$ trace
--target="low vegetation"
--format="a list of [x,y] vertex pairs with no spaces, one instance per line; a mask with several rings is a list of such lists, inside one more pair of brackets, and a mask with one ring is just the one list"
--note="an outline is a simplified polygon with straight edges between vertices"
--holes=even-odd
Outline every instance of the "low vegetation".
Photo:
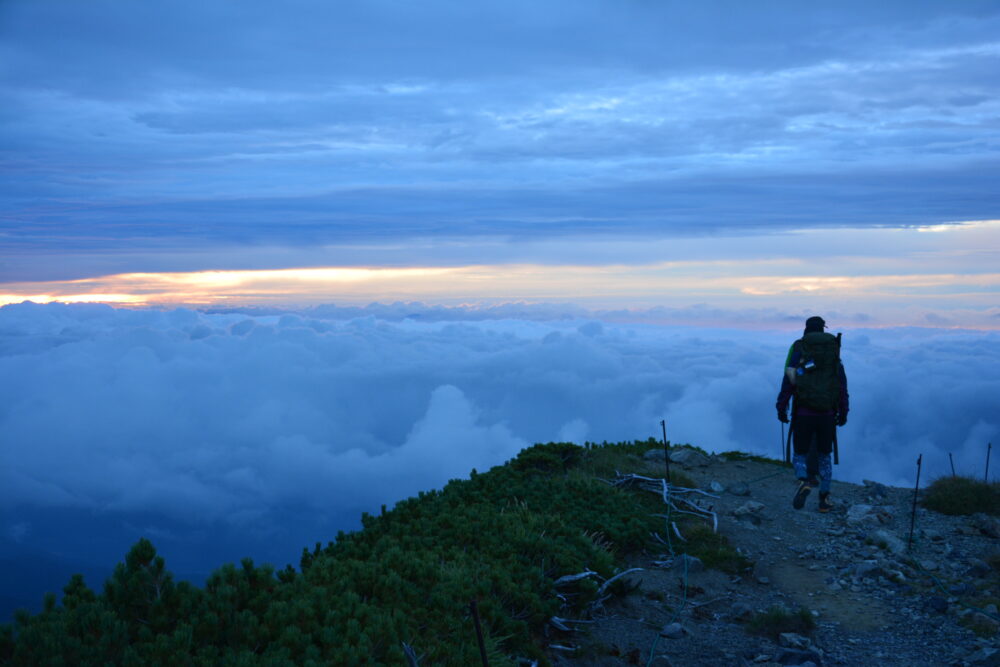
[[[50,593],[40,614],[18,613],[14,625],[0,627],[0,664],[243,665],[406,664],[408,649],[428,665],[479,665],[479,651],[470,602],[476,599],[491,665],[515,665],[522,657],[548,664],[540,638],[550,617],[582,614],[598,596],[600,584],[622,569],[625,559],[651,546],[651,533],[662,529],[662,500],[654,493],[616,487],[606,482],[620,470],[654,474],[642,455],[659,444],[652,441],[579,446],[557,442],[528,448],[507,464],[403,501],[378,516],[363,515],[361,531],[338,534],[335,541],[304,550],[298,567],[279,570],[244,559],[240,565],[227,564],[215,571],[202,588],[175,581],[151,542],[139,540],[98,594],[77,575],[64,587],[61,602]],[[693,523],[682,523],[688,552],[727,572],[746,565],[721,537]],[[598,574],[555,589],[556,578],[589,570]],[[691,484],[674,473],[675,484]]]
[[796,633],[802,635],[809,635],[815,628],[815,620],[809,611],[801,608],[794,611],[790,611],[780,606],[772,606],[768,610],[753,615],[746,624],[746,631],[752,634],[769,637],[776,642],[782,633]]
[[966,515],[982,512],[996,516],[1000,514],[1000,482],[987,482],[966,476],[940,477],[927,487],[924,494],[923,505],[929,509],[948,515]]

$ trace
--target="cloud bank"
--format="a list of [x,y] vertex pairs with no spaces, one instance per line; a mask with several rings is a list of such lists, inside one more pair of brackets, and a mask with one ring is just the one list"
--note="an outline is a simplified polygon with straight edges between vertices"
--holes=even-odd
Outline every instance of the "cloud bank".
[[[717,451],[736,449],[778,456],[780,436],[773,408],[784,353],[796,331],[762,332],[610,323],[576,318],[559,320],[485,319],[473,312],[463,321],[417,318],[342,317],[354,310],[316,309],[305,315],[131,311],[98,305],[22,304],[0,308],[0,433],[0,498],[6,507],[72,509],[110,515],[144,514],[188,526],[221,524],[262,535],[279,532],[287,513],[354,515],[507,460],[529,443],[553,440],[596,441],[646,438],[657,433],[659,419],[666,418],[669,438]],[[924,453],[930,476],[944,473],[949,451],[964,472],[981,470],[987,441],[997,436],[996,396],[1000,394],[1000,358],[996,334],[908,329],[847,331],[844,358],[850,378],[853,404],[849,425],[841,432],[843,460],[838,477],[909,484],[917,454]],[[12,516],[6,532],[27,540],[31,530]],[[295,535],[305,544],[328,535]]]

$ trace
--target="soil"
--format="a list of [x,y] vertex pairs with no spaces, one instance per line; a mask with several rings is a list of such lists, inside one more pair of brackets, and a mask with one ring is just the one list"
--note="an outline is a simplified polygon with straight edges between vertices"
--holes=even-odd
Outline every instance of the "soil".
[[[668,551],[650,553],[628,565],[644,569],[627,577],[635,587],[630,595],[610,600],[570,633],[552,630],[552,663],[585,667],[626,665],[701,666],[804,664],[824,665],[1000,665],[1000,653],[992,638],[982,638],[968,628],[969,615],[989,604],[995,591],[985,589],[996,581],[966,574],[970,567],[998,552],[998,541],[971,526],[969,517],[948,517],[918,508],[914,540],[907,550],[914,491],[869,483],[861,485],[834,481],[831,494],[835,508],[820,514],[815,490],[802,510],[794,510],[790,502],[797,485],[790,468],[757,461],[729,461],[712,456],[695,458],[682,469],[703,490],[714,482],[728,490],[703,497],[705,506],[718,513],[718,531],[753,562],[752,570],[734,576],[710,569],[684,574],[676,556],[684,547],[674,539],[674,559]],[[816,627],[795,649],[747,632],[746,617],[776,605],[791,611],[804,608],[814,615]],[[662,477],[662,462],[642,462],[634,473]],[[739,519],[732,512],[751,500],[764,506]],[[659,633],[672,622],[680,622],[684,635],[676,639]],[[965,596],[949,594],[958,584],[972,587]],[[984,615],[980,620],[993,630],[997,623]]]

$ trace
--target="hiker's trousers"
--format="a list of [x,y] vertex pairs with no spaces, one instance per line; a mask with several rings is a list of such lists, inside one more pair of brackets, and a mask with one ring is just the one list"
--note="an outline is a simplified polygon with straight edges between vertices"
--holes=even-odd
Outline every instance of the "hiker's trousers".
[[831,456],[836,426],[835,415],[808,415],[796,414],[793,422],[792,435],[797,477],[799,474],[798,468],[804,464],[807,477],[820,479],[822,492],[829,491],[832,474],[832,465]]

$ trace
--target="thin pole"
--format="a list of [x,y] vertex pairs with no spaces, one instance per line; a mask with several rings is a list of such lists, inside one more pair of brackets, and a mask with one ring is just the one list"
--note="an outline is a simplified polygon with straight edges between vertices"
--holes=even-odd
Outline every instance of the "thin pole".
[[917,465],[917,469],[916,484],[913,499],[913,503],[911,517],[911,523],[907,546],[908,551],[911,547],[917,506],[917,495],[919,487],[919,482],[922,463],[922,454],[918,456]]
[[953,478],[957,476],[955,470],[952,454],[953,453],[949,452],[949,459],[951,467],[952,474]]
[[470,608],[474,621],[481,658],[483,667],[488,667],[488,661],[485,646],[478,609],[477,600],[473,599],[470,603]]
[[670,455],[669,446],[666,438],[665,423],[665,419],[660,421],[663,434],[663,441],[665,457],[666,480],[669,485],[670,482]]
[[984,481],[988,483],[988,472],[989,468],[990,458],[992,444],[991,441],[988,445],[988,450],[987,454],[986,467],[984,477]]
[[785,423],[781,421],[781,440],[779,444],[779,450],[782,457],[784,457],[785,437]]

